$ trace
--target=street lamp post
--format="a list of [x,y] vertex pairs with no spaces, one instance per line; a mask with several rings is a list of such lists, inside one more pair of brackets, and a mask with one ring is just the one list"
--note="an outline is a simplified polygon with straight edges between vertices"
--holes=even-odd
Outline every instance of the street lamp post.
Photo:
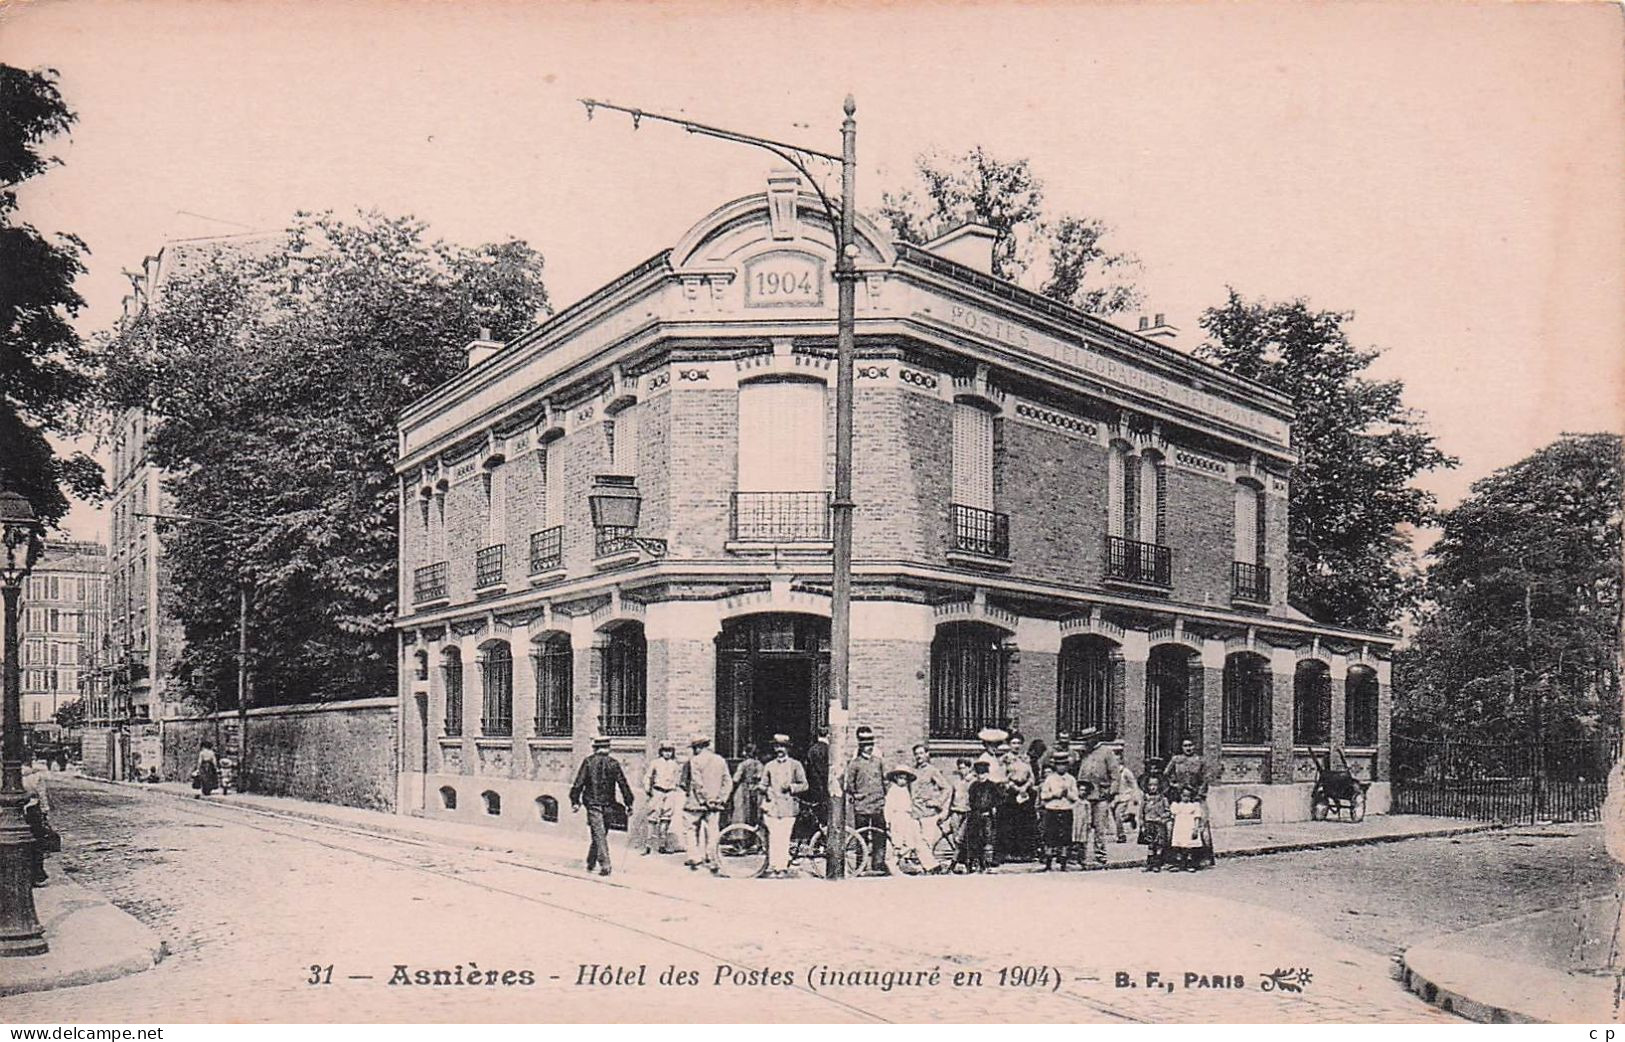
[[0,581],[4,599],[3,741],[0,745],[0,957],[37,955],[49,950],[33,901],[33,836],[22,811],[27,798],[22,785],[23,747],[21,722],[19,640],[19,604],[23,583],[43,550],[42,528],[29,501],[20,495],[9,491],[0,492]]
[[[849,94],[843,103],[842,148],[840,156],[683,119],[591,99],[581,99],[590,120],[597,107],[631,115],[635,130],[644,119],[667,123],[699,135],[760,148],[791,164],[804,177],[820,201],[836,238],[835,278],[838,292],[837,343],[835,488],[832,503],[832,560],[830,734],[828,832],[826,877],[839,880],[845,874],[845,796],[838,797],[841,766],[844,761],[844,724],[849,709],[850,609],[852,566],[852,462],[856,260],[858,252],[855,235],[856,104]],[[806,161],[816,159],[840,165],[841,192],[838,209],[809,170]]]

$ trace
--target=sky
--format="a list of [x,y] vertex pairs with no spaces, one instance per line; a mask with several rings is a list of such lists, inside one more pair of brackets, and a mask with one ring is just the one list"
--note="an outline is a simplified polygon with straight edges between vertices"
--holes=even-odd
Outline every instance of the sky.
[[[1569,431],[1619,430],[1625,406],[1625,106],[1619,6],[1601,3],[1226,3],[525,3],[59,0],[0,4],[0,62],[55,69],[79,124],[54,150],[64,162],[22,190],[23,217],[43,229],[73,231],[90,245],[81,326],[89,334],[116,319],[128,269],[168,239],[283,227],[295,211],[375,209],[425,218],[439,237],[467,243],[522,237],[544,252],[552,302],[562,307],[666,246],[719,204],[762,188],[771,156],[602,112],[590,121],[576,99],[587,95],[838,152],[842,97],[857,97],[860,209],[906,178],[916,153],[981,145],[1000,156],[1030,158],[1054,210],[1087,213],[1112,225],[1111,245],[1139,255],[1146,313],[1166,312],[1188,349],[1201,341],[1197,318],[1227,291],[1353,311],[1353,340],[1384,351],[1373,373],[1405,380],[1408,400],[1461,466],[1420,480],[1450,506],[1473,482]],[[81,537],[105,534],[100,513],[76,507],[67,527]]]

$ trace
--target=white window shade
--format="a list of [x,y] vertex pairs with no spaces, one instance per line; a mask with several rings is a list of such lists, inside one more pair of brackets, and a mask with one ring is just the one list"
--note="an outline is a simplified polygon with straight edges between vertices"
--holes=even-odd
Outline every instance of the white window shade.
[[549,527],[560,525],[564,519],[564,507],[563,470],[564,456],[561,442],[555,441],[546,448],[543,463],[544,470],[543,515]]
[[1258,562],[1258,495],[1255,489],[1245,485],[1237,485],[1235,491],[1235,558],[1237,562],[1252,564]]
[[954,431],[952,476],[954,504],[992,511],[994,508],[993,453],[994,431],[992,413],[968,403],[957,403],[954,410]]
[[739,389],[738,491],[746,492],[812,492],[825,490],[825,386],[819,382],[754,382]]
[[635,408],[627,408],[616,414],[612,421],[612,472],[619,475],[636,476],[638,472],[639,415]]

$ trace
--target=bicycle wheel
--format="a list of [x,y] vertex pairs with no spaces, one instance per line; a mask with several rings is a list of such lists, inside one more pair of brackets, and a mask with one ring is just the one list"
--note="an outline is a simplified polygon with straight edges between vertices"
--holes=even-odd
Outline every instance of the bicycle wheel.
[[762,875],[767,863],[767,846],[765,836],[759,828],[743,823],[735,823],[723,829],[717,841],[721,873],[731,878],[749,878]]
[[861,865],[859,874],[872,874],[876,871],[874,862],[885,865],[889,842],[887,832],[881,828],[870,826],[856,830],[856,834],[860,836],[869,855]]
[[933,855],[944,865],[950,865],[955,861],[957,854],[957,844],[952,832],[942,832],[932,846]]
[[[802,865],[810,874],[821,878],[827,875],[827,832],[821,827],[804,846],[806,853]],[[844,866],[846,875],[850,877],[859,874],[868,859],[869,851],[861,836],[855,830],[847,830],[845,834]]]

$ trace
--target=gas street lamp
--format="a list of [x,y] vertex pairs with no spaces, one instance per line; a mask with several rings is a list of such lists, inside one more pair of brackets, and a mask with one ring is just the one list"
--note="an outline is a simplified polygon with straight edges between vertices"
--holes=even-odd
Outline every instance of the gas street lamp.
[[[859,250],[855,233],[856,103],[850,94],[844,99],[841,155],[836,155],[679,118],[591,99],[580,99],[590,120],[597,107],[630,115],[636,130],[645,119],[677,126],[690,133],[760,148],[791,164],[805,179],[819,199],[835,238],[836,256],[834,275],[838,293],[835,464],[835,487],[832,502],[832,597],[831,601],[830,764],[826,878],[839,879],[845,875],[845,805],[836,797],[844,752],[844,722],[849,707],[850,604],[852,573],[852,525],[855,505],[852,499],[852,461],[855,336],[855,288]],[[809,159],[840,165],[841,189],[838,200],[832,201],[808,168]]]
[[49,950],[33,901],[32,833],[22,811],[27,797],[22,785],[23,748],[20,699],[19,602],[24,582],[43,551],[42,527],[29,501],[15,492],[0,492],[0,586],[4,599],[3,743],[0,747],[0,957],[37,955]]

